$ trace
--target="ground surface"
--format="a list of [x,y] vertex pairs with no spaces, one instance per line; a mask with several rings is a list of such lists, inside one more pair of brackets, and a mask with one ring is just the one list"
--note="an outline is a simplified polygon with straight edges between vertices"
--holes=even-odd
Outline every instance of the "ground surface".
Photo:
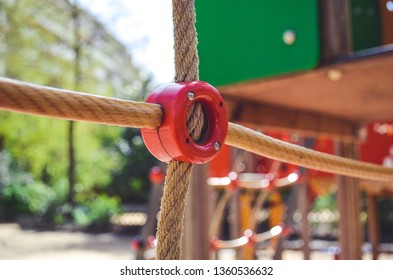
[[[0,260],[13,259],[11,260],[65,259],[78,260],[82,259],[91,260],[126,260],[135,259],[135,255],[130,246],[131,236],[108,233],[100,234],[90,234],[78,232],[56,231],[44,231],[22,230],[17,224],[0,224]],[[333,254],[327,250],[318,250],[312,251],[311,259],[334,259]],[[297,250],[285,250],[283,253],[283,259],[302,259],[303,255],[301,251]],[[386,248],[385,252],[381,253],[379,259],[393,259],[392,249],[392,245],[383,245],[381,249]],[[235,256],[233,251],[227,250],[220,253],[220,258],[225,259],[231,259]],[[273,253],[268,251],[262,251],[258,254],[260,259],[270,259]],[[326,244],[322,244],[313,242],[312,247],[316,248],[321,247],[327,247]],[[371,253],[365,252],[363,259],[371,259]]]
[[46,231],[21,230],[19,226],[15,224],[0,224],[0,259],[71,259],[86,259],[99,260],[112,259],[125,260],[134,258],[133,252],[130,247],[130,237],[108,233],[102,234],[90,234],[78,232]]

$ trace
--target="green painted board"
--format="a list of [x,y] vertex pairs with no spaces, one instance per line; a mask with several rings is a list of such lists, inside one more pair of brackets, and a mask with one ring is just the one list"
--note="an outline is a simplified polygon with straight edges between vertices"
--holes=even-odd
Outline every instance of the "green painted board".
[[381,38],[381,24],[380,19],[379,0],[352,0],[351,3],[352,32],[353,51],[356,51],[370,48],[382,45]]
[[[208,82],[216,86],[229,84],[291,72],[313,68],[319,63],[319,56],[318,5],[316,0],[306,0],[302,1],[284,0],[277,1],[265,0],[196,0],[197,28],[199,44],[198,48],[200,60],[200,79]],[[283,34],[289,30],[295,31],[296,39],[292,46],[283,42]]]

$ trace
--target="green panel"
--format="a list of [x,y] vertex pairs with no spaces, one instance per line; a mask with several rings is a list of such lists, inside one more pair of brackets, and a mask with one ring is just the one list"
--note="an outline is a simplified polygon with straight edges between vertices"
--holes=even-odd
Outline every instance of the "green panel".
[[[316,0],[295,1],[291,0],[272,1],[268,0],[196,0],[197,28],[199,43],[198,48],[200,60],[200,78],[216,86],[227,84],[312,68],[319,62],[318,8]],[[296,41],[291,45],[284,44],[283,35],[286,30],[293,30],[296,34]]]
[[380,20],[379,1],[375,0],[352,0],[351,3],[352,25],[352,31],[353,49],[354,51],[361,50],[374,47],[381,45],[381,27]]

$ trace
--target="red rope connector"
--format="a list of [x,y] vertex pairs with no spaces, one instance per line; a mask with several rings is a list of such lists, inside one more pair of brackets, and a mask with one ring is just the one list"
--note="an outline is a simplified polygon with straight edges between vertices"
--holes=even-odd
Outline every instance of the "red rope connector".
[[[164,162],[168,162],[174,160],[199,164],[207,162],[214,158],[218,153],[225,140],[228,129],[228,117],[224,101],[220,93],[212,86],[205,82],[197,81],[182,83],[171,83],[163,85],[152,92],[145,102],[160,104],[163,110],[163,119],[161,125],[156,129],[141,129],[143,139],[150,152],[158,159]],[[205,120],[205,129],[200,140],[196,142],[190,137],[187,126],[187,112],[194,101],[201,104]]]

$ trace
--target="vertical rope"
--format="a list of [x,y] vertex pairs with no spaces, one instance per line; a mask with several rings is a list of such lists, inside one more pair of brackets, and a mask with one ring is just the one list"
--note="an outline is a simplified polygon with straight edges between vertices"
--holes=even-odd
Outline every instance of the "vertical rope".
[[[192,164],[177,161],[173,161],[168,164],[167,173],[161,205],[160,216],[158,224],[157,235],[158,242],[157,247],[157,260],[178,260],[181,256],[181,248],[183,232],[185,207],[190,181],[190,176],[192,168]],[[173,0],[174,43],[175,55],[175,81],[178,82],[198,80],[198,64],[197,39],[195,25],[195,17],[194,0]],[[187,125],[189,133],[192,139],[196,142],[200,137],[202,132],[203,122],[203,114],[201,106],[197,103],[193,103],[187,114]]]
[[194,0],[172,0],[173,10],[174,36],[175,64],[175,81],[177,82],[198,80],[199,76],[198,70],[199,62],[197,50],[197,35],[195,25],[196,18],[194,6]]

